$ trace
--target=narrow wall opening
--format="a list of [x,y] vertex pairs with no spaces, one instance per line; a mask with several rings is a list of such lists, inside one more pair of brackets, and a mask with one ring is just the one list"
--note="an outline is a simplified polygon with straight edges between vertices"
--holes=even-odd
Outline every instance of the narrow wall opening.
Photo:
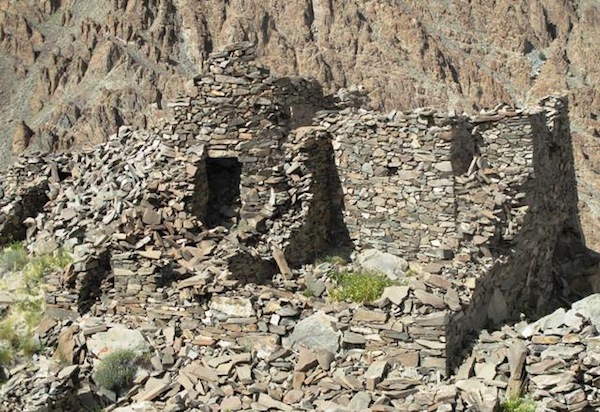
[[240,196],[241,171],[242,167],[237,158],[206,158],[206,169],[209,192],[206,223],[210,228],[218,226],[223,226],[229,228],[236,224],[239,219],[239,213],[241,205]]
[[48,190],[48,186],[47,182],[43,182],[35,186],[28,188],[23,192],[19,194],[15,194],[15,196],[20,196],[20,200],[14,203],[14,206],[11,211],[0,216],[0,246],[8,245],[13,242],[26,240],[27,234],[27,226],[23,224],[24,220],[31,217],[35,217],[42,211],[44,206],[49,200],[46,194]]
[[78,295],[77,304],[77,309],[80,314],[84,314],[89,312],[94,304],[100,299],[104,292],[112,289],[114,282],[114,278],[109,275],[112,273],[109,251],[103,250],[96,256],[90,257],[85,264],[85,270],[72,278],[70,284],[66,284],[69,289],[77,291]]

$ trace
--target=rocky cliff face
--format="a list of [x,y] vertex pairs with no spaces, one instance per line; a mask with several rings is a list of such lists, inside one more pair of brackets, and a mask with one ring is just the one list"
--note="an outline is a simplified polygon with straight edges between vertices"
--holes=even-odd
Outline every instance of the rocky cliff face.
[[[9,162],[12,138],[22,139],[24,129],[35,131],[28,146],[48,150],[104,141],[122,123],[141,127],[157,125],[163,115],[162,103],[180,93],[193,91],[187,79],[200,72],[208,53],[231,41],[249,40],[257,43],[260,62],[269,66],[279,75],[301,74],[316,77],[328,92],[363,84],[373,107],[390,109],[427,106],[473,111],[501,103],[524,104],[556,90],[566,90],[570,96],[578,169],[586,182],[580,189],[591,217],[582,220],[592,222],[600,209],[592,200],[598,189],[593,181],[599,165],[593,154],[599,127],[600,95],[595,85],[600,79],[596,58],[600,51],[600,7],[594,1],[482,1],[443,2],[430,0],[336,2],[316,0],[294,2],[145,0],[47,0],[33,3],[0,0],[1,121],[5,126],[0,133],[2,164]],[[588,229],[588,241],[596,242],[596,231]],[[21,150],[21,140],[14,145]]]

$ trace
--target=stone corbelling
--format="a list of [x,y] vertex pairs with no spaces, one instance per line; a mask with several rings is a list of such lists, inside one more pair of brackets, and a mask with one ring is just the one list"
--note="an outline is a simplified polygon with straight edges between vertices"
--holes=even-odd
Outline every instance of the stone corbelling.
[[[331,103],[313,80],[301,78],[275,78],[253,61],[253,45],[241,42],[210,56],[207,73],[196,78],[197,98],[183,97],[171,103],[176,119],[160,134],[123,128],[106,144],[85,152],[25,158],[11,168],[3,181],[1,236],[17,233],[22,201],[16,194],[47,185],[50,191],[43,207],[27,213],[28,237],[33,249],[64,246],[74,251],[77,259],[67,279],[49,279],[48,308],[100,312],[108,311],[164,314],[164,305],[194,307],[195,296],[241,286],[245,282],[266,282],[277,270],[272,254],[280,249],[288,262],[298,266],[333,248],[351,252],[372,248],[404,257],[412,269],[424,274],[424,280],[413,281],[395,313],[388,344],[418,354],[421,366],[446,373],[458,357],[463,340],[470,332],[525,312],[534,316],[550,307],[569,290],[557,288],[553,268],[554,247],[562,232],[570,232],[579,240],[577,201],[566,99],[550,96],[537,107],[522,109],[504,107],[473,117],[451,115],[428,109],[386,114]],[[224,193],[239,193],[239,203],[211,205],[208,176],[219,176],[225,186],[238,166],[240,175]]]

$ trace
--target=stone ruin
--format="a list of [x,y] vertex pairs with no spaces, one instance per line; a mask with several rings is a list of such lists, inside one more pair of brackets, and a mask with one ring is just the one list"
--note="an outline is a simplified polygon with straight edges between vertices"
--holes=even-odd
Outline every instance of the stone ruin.
[[169,103],[174,119],[160,131],[133,130],[124,126],[103,145],[75,152],[22,157],[1,175],[0,234],[3,243],[26,238],[31,250],[38,252],[63,247],[74,252],[75,262],[64,274],[47,279],[47,312],[63,317],[75,312],[139,314],[160,321],[196,314],[202,296],[235,289],[248,282],[266,282],[279,272],[291,282],[292,269],[333,251],[354,257],[360,251],[374,249],[406,259],[409,269],[427,274],[424,279],[399,288],[384,345],[418,357],[418,365],[445,375],[457,364],[469,335],[484,327],[525,314],[536,319],[574,294],[569,277],[558,265],[566,257],[564,238],[570,246],[584,245],[578,218],[576,185],[566,98],[558,96],[545,97],[537,107],[518,109],[502,106],[473,117],[425,109],[388,114],[361,109],[351,100],[326,97],[317,81],[301,77],[275,77],[254,61],[254,45],[239,42],[209,56],[208,71],[193,79],[198,93]]

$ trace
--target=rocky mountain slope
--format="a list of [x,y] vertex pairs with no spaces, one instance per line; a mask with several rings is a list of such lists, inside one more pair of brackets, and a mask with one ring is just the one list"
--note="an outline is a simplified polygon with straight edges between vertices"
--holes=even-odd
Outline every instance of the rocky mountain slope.
[[60,149],[103,141],[120,125],[151,126],[161,120],[163,102],[188,89],[190,77],[200,72],[206,55],[223,44],[243,40],[256,41],[261,62],[273,68],[276,74],[298,74],[316,77],[331,92],[361,84],[369,95],[371,106],[388,109],[432,106],[473,111],[503,102],[520,105],[553,91],[565,91],[570,95],[579,169],[585,184],[579,189],[589,212],[584,218],[589,243],[599,244],[593,224],[600,211],[593,199],[599,189],[594,180],[599,160],[594,156],[599,128],[600,98],[596,85],[600,79],[596,56],[600,53],[600,7],[596,1],[458,1],[363,1],[340,2],[313,0],[295,2],[143,0],[47,0],[38,2],[1,0],[0,5],[0,122],[6,126],[0,131],[2,164],[9,163],[12,149],[18,153],[26,147]]

